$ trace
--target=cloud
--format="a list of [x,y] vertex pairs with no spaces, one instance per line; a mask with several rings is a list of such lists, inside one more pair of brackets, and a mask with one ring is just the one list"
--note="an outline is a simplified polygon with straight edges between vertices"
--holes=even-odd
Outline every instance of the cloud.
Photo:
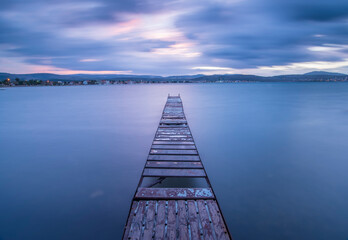
[[233,4],[207,2],[193,11],[182,16],[177,22],[177,27],[185,32],[186,36],[200,43],[201,52],[206,59],[205,65],[212,65],[213,60],[220,61],[221,67],[240,68],[255,68],[259,66],[286,65],[299,62],[322,61],[338,61],[348,56],[341,50],[341,55],[331,52],[324,54],[317,54],[312,51],[314,47],[319,47],[331,44],[346,44],[347,28],[346,30],[348,12],[340,9],[347,9],[348,2],[344,1],[289,1],[279,1],[271,0],[257,1],[250,0],[248,1],[238,1]]
[[[190,1],[178,0],[161,1],[157,0],[131,0],[127,1],[103,0],[99,1],[65,0],[60,1],[48,0],[3,0],[0,12],[0,59],[11,64],[0,65],[0,71],[13,71],[11,66],[17,62],[23,69],[43,69],[53,71],[96,71],[132,72],[138,74],[156,74],[166,75],[189,74],[205,72],[247,72],[253,70],[267,74],[280,70],[298,72],[303,71],[302,63],[319,62],[330,63],[345,62],[348,57],[347,40],[348,1],[338,0],[327,1],[319,0],[286,0],[282,1],[276,0],[194,0]],[[346,71],[345,66],[339,66],[337,70]],[[204,67],[214,67],[214,70],[204,69]],[[328,64],[328,69],[337,64]],[[322,65],[312,64],[320,69]],[[282,68],[278,66],[292,66]]]

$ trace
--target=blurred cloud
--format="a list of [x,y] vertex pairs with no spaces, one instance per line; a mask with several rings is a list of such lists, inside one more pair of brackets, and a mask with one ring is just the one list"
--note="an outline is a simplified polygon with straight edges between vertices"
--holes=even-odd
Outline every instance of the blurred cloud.
[[206,73],[249,73],[267,75],[281,73],[299,73],[311,70],[327,70],[347,72],[348,47],[348,1],[338,0],[327,1],[319,0],[286,0],[282,1],[272,0],[199,0],[186,1],[182,0],[139,0],[119,1],[103,0],[99,1],[65,0],[58,1],[48,0],[2,0],[0,14],[0,71],[23,73],[43,71],[56,73],[81,72],[106,73],[104,72],[164,75]]

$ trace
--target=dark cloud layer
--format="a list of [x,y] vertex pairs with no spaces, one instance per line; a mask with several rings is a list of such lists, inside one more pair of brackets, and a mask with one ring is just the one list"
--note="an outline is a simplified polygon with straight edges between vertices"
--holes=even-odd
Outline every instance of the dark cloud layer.
[[[257,68],[261,66],[286,65],[296,63],[322,61],[345,61],[348,57],[348,1],[344,0],[325,1],[321,0],[280,0],[200,1],[189,1],[129,0],[125,1],[113,0],[90,1],[70,0],[2,0],[0,14],[0,59],[20,58],[23,63],[75,70],[88,71],[131,71],[135,73],[162,74],[193,73],[192,68],[199,66],[214,66],[235,69]],[[182,36],[163,37],[155,31],[173,32],[178,31]],[[163,17],[167,14],[170,21],[164,17],[163,23],[155,19],[159,15]],[[189,47],[174,48],[175,44],[181,44]],[[117,33],[108,35],[108,31]]]
[[[340,60],[338,56],[326,55],[315,55],[306,48],[313,46],[320,46],[324,44],[347,44],[346,35],[348,27],[347,23],[348,15],[348,1],[326,1],[316,0],[300,1],[296,0],[290,1],[282,1],[268,0],[258,1],[249,0],[230,5],[222,3],[204,7],[179,19],[176,25],[185,31],[188,37],[196,40],[202,43],[206,57],[222,58],[227,60],[226,66],[233,67],[250,67],[273,65],[281,65],[295,62],[312,61],[329,61]],[[229,66],[229,60],[233,60],[234,64]]]

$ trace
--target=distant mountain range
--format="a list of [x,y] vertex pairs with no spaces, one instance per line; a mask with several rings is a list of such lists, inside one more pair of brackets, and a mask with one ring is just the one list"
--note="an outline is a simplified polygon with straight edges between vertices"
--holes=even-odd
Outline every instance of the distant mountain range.
[[103,80],[124,81],[136,81],[167,82],[226,82],[245,81],[268,82],[288,82],[295,81],[293,82],[306,81],[348,81],[348,75],[340,73],[317,71],[302,74],[282,75],[266,77],[254,75],[233,74],[217,75],[192,75],[170,76],[166,77],[149,75],[127,75],[107,74],[103,75],[93,74],[85,74],[63,75],[45,73],[23,74],[0,73],[0,81],[9,78],[13,80],[17,78],[21,80],[40,80],[47,81],[45,80],[56,81],[75,81],[94,80],[99,81]]

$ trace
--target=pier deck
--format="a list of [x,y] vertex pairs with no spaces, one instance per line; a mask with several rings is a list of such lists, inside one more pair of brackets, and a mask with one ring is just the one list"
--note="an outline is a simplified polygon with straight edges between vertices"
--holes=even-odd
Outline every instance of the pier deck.
[[180,96],[168,96],[157,131],[152,144],[146,163],[135,194],[133,198],[131,207],[124,231],[123,239],[221,239],[231,239],[230,235],[216,198],[198,152],[184,113],[182,101]]

